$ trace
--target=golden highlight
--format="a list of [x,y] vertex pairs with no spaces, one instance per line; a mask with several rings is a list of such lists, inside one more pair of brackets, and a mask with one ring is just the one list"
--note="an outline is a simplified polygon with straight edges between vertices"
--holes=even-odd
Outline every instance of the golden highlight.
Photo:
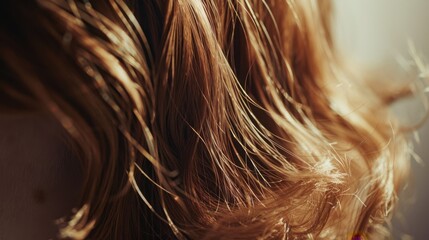
[[364,239],[378,239],[389,235],[385,227],[396,200],[401,180],[408,171],[408,156],[406,144],[394,121],[386,117],[387,100],[396,97],[386,93],[380,98],[345,72],[334,49],[330,33],[331,3],[327,0],[279,0],[198,0],[80,1],[66,0],[10,1],[3,2],[0,38],[4,44],[0,47],[1,74],[1,111],[31,110],[47,112],[55,116],[73,140],[73,148],[81,161],[84,177],[80,210],[70,219],[60,221],[62,239],[77,239],[347,239],[358,236]]

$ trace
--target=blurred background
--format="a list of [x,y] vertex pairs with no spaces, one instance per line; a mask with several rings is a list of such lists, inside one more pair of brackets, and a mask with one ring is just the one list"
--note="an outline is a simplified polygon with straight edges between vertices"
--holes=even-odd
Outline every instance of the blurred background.
[[[376,68],[386,71],[386,76],[392,73],[399,77],[409,78],[412,73],[418,82],[419,81],[411,60],[409,41],[413,42],[419,56],[424,60],[429,60],[429,0],[334,0],[335,11],[334,30],[334,38],[342,54],[351,59],[353,63],[362,67]],[[417,134],[409,133],[413,141],[414,150],[421,159],[412,159],[412,172],[410,182],[405,191],[400,197],[400,206],[393,222],[393,239],[418,239],[429,239],[429,120],[418,129]],[[395,106],[395,113],[399,115],[400,119],[409,125],[423,117],[425,110],[421,99],[414,98],[405,100]],[[429,93],[425,93],[428,98]]]

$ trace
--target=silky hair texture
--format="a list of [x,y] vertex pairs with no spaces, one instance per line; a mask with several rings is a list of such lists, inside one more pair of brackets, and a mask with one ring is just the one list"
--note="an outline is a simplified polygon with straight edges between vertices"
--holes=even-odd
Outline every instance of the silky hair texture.
[[187,0],[89,1],[59,0],[19,1],[5,0],[0,10],[1,112],[36,111],[51,114],[61,123],[71,140],[70,146],[81,163],[84,177],[79,209],[71,217],[59,220],[60,238],[72,239],[351,239],[377,239],[388,237],[387,224],[408,168],[407,146],[395,121],[387,117],[387,106],[396,96],[387,92],[377,97],[362,81],[357,81],[345,71],[334,49],[330,31],[331,3],[327,0]]

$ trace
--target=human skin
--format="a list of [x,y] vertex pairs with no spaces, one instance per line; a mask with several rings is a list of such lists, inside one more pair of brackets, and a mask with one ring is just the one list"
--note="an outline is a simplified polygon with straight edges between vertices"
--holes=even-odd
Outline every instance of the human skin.
[[52,119],[42,114],[27,113],[23,114],[0,114],[0,239],[57,239],[58,227],[55,222],[62,217],[70,216],[73,208],[78,206],[79,191],[81,183],[79,164],[68,149],[65,136],[61,127]]

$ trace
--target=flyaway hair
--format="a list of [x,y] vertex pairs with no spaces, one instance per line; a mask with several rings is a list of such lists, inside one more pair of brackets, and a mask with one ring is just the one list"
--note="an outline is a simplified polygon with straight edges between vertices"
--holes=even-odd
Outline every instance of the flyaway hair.
[[71,218],[60,221],[60,238],[71,239],[347,239],[357,236],[366,239],[378,239],[389,236],[386,226],[408,167],[407,146],[395,120],[387,118],[387,104],[396,97],[388,92],[378,97],[361,81],[357,81],[345,71],[334,48],[330,29],[332,12],[330,0],[187,0],[89,1],[59,0],[19,1],[5,0],[1,6],[0,37],[2,44],[0,48],[0,110],[5,111],[41,111],[53,115],[62,125],[71,139],[71,146],[81,163],[84,176],[80,208]]

